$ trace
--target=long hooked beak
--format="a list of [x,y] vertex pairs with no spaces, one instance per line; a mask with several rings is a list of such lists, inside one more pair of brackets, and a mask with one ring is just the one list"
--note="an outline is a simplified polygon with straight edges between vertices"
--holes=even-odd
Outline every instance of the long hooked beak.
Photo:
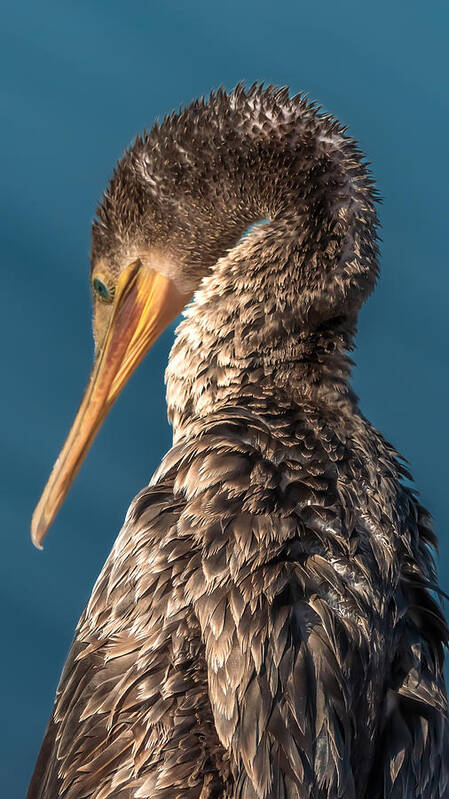
[[121,274],[117,283],[112,314],[104,340],[96,356],[87,388],[67,439],[57,460],[33,515],[31,527],[31,538],[36,547],[40,548],[47,531],[66,496],[96,434],[122,388],[160,334],[189,301],[190,297],[181,294],[169,278],[143,265],[137,260],[129,265]]

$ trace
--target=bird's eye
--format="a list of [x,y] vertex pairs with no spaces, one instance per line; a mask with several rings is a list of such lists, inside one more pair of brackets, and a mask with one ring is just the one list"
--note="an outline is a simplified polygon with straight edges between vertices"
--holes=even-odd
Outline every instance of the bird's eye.
[[94,291],[98,298],[105,302],[111,302],[114,294],[113,289],[108,286],[101,278],[95,277],[92,282],[92,286]]

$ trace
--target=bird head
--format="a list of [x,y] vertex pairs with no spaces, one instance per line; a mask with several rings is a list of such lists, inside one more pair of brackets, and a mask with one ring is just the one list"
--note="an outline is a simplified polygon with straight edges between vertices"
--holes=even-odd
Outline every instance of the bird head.
[[[91,376],[79,410],[32,518],[32,539],[38,548],[64,499],[98,429],[121,390],[158,336],[187,304],[203,278],[236,243],[249,225],[267,217],[278,227],[272,229],[265,253],[269,266],[264,292],[268,302],[261,316],[276,317],[277,329],[310,331],[334,320],[348,320],[349,341],[358,309],[373,287],[377,275],[374,197],[371,182],[356,145],[330,116],[322,115],[301,97],[289,99],[288,91],[254,86],[247,93],[240,84],[230,95],[220,90],[207,101],[197,101],[137,138],[117,166],[100,203],[92,229],[91,274],[95,355]],[[254,297],[260,303],[261,263],[246,258],[246,271],[239,278],[248,299],[247,284],[260,286]],[[279,264],[280,241],[288,268],[278,277],[272,263]],[[232,271],[231,291],[235,291],[237,276]]]
[[[67,493],[98,429],[124,385],[159,335],[187,304],[206,272],[227,249],[235,244],[248,222],[256,218],[247,197],[245,207],[233,184],[216,178],[227,174],[221,163],[217,103],[222,102],[229,106],[229,98],[223,93],[215,97],[215,104],[194,103],[183,112],[166,118],[160,127],[157,122],[148,134],[138,137],[117,165],[99,206],[92,230],[91,271],[95,357],[89,383],[69,434],[33,515],[31,533],[34,544],[39,547]],[[240,205],[239,213],[233,216],[233,206]]]

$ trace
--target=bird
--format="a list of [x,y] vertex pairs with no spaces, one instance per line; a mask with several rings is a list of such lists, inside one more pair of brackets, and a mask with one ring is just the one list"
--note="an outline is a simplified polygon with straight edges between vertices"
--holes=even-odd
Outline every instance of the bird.
[[158,336],[182,312],[166,373],[168,414],[174,441],[148,485],[136,496],[76,629],[28,793],[28,799],[338,799],[441,799],[449,797],[449,728],[443,666],[448,635],[433,554],[436,542],[431,518],[411,486],[405,460],[363,415],[350,381],[358,313],[378,279],[378,196],[368,163],[346,128],[304,95],[261,83],[247,87],[241,83],[228,92],[223,87],[169,115],[134,140],[117,164],[92,225],[91,276],[95,354],[92,373],[77,416],[32,518],[32,539],[39,548],[110,406]]

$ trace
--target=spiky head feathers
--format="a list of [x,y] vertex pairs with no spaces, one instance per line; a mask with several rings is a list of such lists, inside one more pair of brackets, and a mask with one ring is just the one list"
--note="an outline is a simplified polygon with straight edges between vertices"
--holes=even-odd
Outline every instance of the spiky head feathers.
[[118,273],[126,261],[142,252],[154,252],[174,264],[184,280],[196,287],[205,273],[235,244],[248,225],[262,218],[277,219],[288,216],[297,218],[296,233],[303,238],[303,250],[316,259],[323,252],[323,270],[330,257],[344,257],[345,268],[355,258],[354,275],[362,270],[366,275],[364,295],[371,289],[376,273],[374,190],[360,152],[335,119],[322,113],[301,96],[289,97],[288,90],[256,85],[247,90],[240,85],[232,92],[219,91],[154,125],[150,132],[138,137],[119,162],[99,207],[92,234],[92,262],[105,258]]

